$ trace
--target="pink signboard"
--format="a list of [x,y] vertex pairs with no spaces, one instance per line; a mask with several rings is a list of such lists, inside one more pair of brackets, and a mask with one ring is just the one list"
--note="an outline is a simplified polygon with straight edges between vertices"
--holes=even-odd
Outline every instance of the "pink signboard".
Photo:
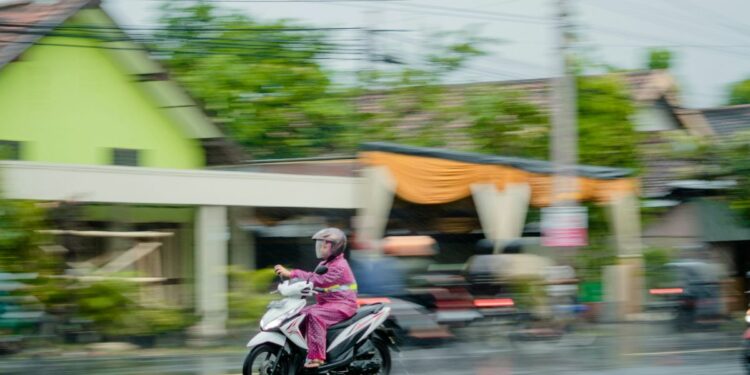
[[587,231],[588,233],[587,211],[586,207],[549,207],[542,209],[542,221],[541,225],[543,246],[552,247],[575,247],[587,245]]

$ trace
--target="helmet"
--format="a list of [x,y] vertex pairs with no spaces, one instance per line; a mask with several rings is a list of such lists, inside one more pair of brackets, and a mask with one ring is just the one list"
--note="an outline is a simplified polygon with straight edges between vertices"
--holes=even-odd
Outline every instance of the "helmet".
[[327,259],[331,259],[341,254],[345,250],[347,242],[347,238],[344,232],[340,229],[330,227],[332,228],[326,228],[319,231],[312,236],[313,240],[330,242],[332,244],[331,251]]

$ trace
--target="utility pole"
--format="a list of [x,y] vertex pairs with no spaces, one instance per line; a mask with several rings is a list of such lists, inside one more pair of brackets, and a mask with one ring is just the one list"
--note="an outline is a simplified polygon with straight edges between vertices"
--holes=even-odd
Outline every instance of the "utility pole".
[[550,153],[550,158],[554,166],[550,201],[552,207],[543,209],[542,224],[544,235],[543,244],[557,249],[556,256],[563,264],[570,260],[566,255],[571,256],[575,254],[576,248],[587,243],[588,216],[584,207],[579,206],[577,194],[578,190],[576,171],[578,142],[576,84],[575,77],[574,32],[571,20],[570,0],[556,0],[557,10],[556,21],[558,40],[557,50],[559,65],[558,77],[554,79],[553,90],[553,111]]
[[555,80],[554,91],[554,106],[552,128],[551,159],[554,165],[553,193],[552,200],[553,205],[567,207],[576,206],[577,202],[573,197],[578,188],[576,181],[576,172],[578,140],[577,121],[577,109],[574,55],[572,48],[574,40],[574,33],[573,26],[570,20],[570,7],[569,0],[557,0],[557,9],[558,53],[560,64],[559,70],[560,76]]

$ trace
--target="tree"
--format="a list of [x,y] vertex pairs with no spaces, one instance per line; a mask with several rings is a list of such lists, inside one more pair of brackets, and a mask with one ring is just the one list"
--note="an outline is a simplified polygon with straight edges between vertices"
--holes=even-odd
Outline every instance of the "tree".
[[468,109],[471,124],[469,130],[474,142],[475,150],[485,153],[541,159],[547,159],[550,127],[547,116],[543,115],[539,109],[524,98],[521,93],[510,91],[505,91],[495,95],[477,95],[469,100]]
[[639,165],[638,134],[631,120],[635,110],[626,83],[616,76],[591,76],[577,78],[578,98],[579,150],[579,163],[601,166],[629,168],[637,169]]
[[673,55],[671,51],[667,49],[649,49],[648,52],[648,65],[647,65],[649,69],[669,69],[672,63]]
[[730,88],[729,99],[728,104],[731,105],[750,104],[750,78],[737,82],[731,85]]
[[166,54],[164,62],[175,76],[195,97],[199,99],[215,121],[223,125],[230,135],[257,158],[300,157],[318,155],[352,147],[342,135],[351,127],[354,109],[335,89],[328,74],[318,62],[319,58],[337,55],[334,46],[326,41],[326,36],[323,32],[305,29],[287,22],[263,23],[241,15],[224,13],[206,2],[191,5],[175,4],[165,6],[162,20],[165,29],[155,35],[154,49]]
[[[472,59],[485,54],[480,47],[489,39],[479,38],[468,31],[434,33],[429,38],[429,52],[417,57],[412,63],[396,68],[367,71],[360,76],[359,89],[355,94],[360,102],[375,101],[374,105],[360,106],[361,120],[362,125],[357,134],[359,141],[390,141],[417,146],[436,147],[448,146],[450,140],[465,135],[448,128],[450,124],[457,122],[466,116],[465,102],[453,100],[456,96],[452,89],[444,84],[447,77],[464,66]],[[425,46],[419,45],[420,50]]]
[[[632,168],[639,168],[638,134],[631,120],[634,110],[626,84],[615,76],[583,76],[577,78],[579,144],[578,149],[580,163],[601,166]],[[476,97],[469,106],[471,122],[470,127],[476,151],[514,156],[547,159],[550,128],[549,118],[538,108],[524,99],[521,93],[505,92],[485,93]]]
[[684,135],[674,136],[668,155],[675,159],[692,161],[692,167],[685,174],[684,178],[731,182],[728,183],[725,197],[732,208],[737,211],[746,222],[750,223],[750,157],[750,131],[734,133],[729,136],[717,137],[709,139],[695,136]]
[[40,236],[36,230],[43,228],[44,213],[31,202],[3,199],[0,195],[0,272],[20,273],[25,272],[40,272],[51,271],[55,266],[56,260],[42,251],[38,246]]
[[[320,58],[335,55],[336,47],[327,41],[326,33],[314,31],[297,32],[301,28],[287,22],[263,23],[244,16],[224,14],[205,1],[194,5],[169,5],[161,21],[167,26],[157,36],[153,49],[166,53],[165,62],[176,76],[230,134],[256,157],[301,157],[340,152],[350,153],[363,141],[391,141],[420,146],[462,148],[481,152],[546,159],[549,127],[545,112],[527,101],[522,94],[492,87],[470,86],[463,87],[445,85],[446,79],[476,57],[484,54],[482,46],[488,41],[466,31],[434,34],[430,39],[428,52],[402,67],[367,71],[360,75],[359,88],[341,91],[333,85],[330,75],[318,62]],[[635,166],[636,155],[634,130],[628,119],[633,110],[625,85],[615,78],[579,78],[580,162],[609,166]],[[616,149],[610,146],[615,138],[621,147]]]

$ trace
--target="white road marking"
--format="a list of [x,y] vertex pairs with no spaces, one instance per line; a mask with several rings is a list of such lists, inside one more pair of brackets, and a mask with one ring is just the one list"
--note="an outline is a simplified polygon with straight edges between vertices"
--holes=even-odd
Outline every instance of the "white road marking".
[[735,348],[725,348],[703,349],[690,350],[676,351],[654,352],[638,353],[627,353],[623,355],[627,356],[660,356],[680,354],[704,353],[713,352],[721,352],[738,351],[743,349],[735,346]]

